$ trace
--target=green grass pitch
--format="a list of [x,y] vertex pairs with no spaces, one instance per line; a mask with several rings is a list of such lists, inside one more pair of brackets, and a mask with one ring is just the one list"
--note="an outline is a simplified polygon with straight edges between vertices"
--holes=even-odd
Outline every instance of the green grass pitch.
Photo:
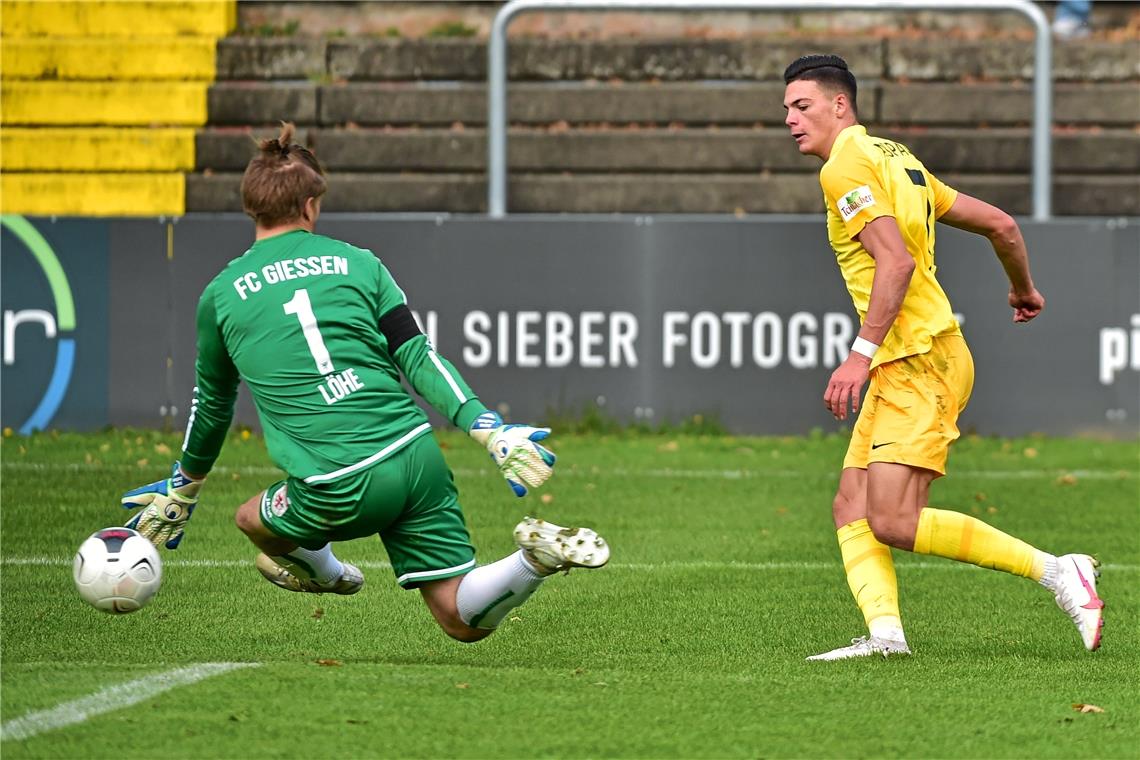
[[[255,552],[231,522],[235,507],[277,477],[258,437],[232,436],[178,552],[165,552],[164,586],[145,610],[116,618],[82,604],[70,581],[72,554],[87,534],[128,517],[116,504],[121,491],[163,476],[181,440],[177,434],[117,430],[98,434],[43,434],[3,439],[0,537],[3,753],[4,758],[448,757],[1135,757],[1140,745],[1140,447],[1137,442],[965,438],[952,451],[950,477],[935,484],[931,504],[970,512],[1046,550],[1094,552],[1105,565],[1100,588],[1107,605],[1104,646],[1090,655],[1048,593],[1029,581],[944,560],[896,553],[903,615],[915,657],[809,664],[802,658],[864,633],[846,586],[829,512],[845,441],[840,435],[781,439],[686,435],[555,435],[558,473],[540,493],[516,501],[480,448],[456,433],[442,435],[481,562],[512,551],[511,528],[525,513],[596,527],[614,546],[610,567],[552,578],[488,640],[471,646],[450,641],[437,629],[416,593],[398,590],[378,539],[338,545],[337,554],[362,566],[369,581],[360,595],[346,598],[285,593],[262,580],[251,563]],[[187,682],[148,697],[117,686],[175,672],[192,674]],[[250,664],[198,680],[206,663]],[[126,692],[138,703],[102,711],[86,707],[118,704]],[[1096,704],[1103,712],[1078,712],[1073,704]]]

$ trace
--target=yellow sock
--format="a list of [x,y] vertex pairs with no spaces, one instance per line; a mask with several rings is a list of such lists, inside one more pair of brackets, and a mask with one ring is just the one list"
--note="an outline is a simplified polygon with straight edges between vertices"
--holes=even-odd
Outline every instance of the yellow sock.
[[914,548],[915,553],[934,555],[969,563],[986,568],[995,569],[1040,581],[1045,571],[1045,562],[1048,556],[1032,546],[966,514],[926,507],[920,513]]
[[849,587],[864,616],[865,621],[872,636],[882,635],[887,638],[902,639],[902,627],[898,603],[897,581],[890,549],[875,538],[866,519],[860,519],[838,529],[837,533]]

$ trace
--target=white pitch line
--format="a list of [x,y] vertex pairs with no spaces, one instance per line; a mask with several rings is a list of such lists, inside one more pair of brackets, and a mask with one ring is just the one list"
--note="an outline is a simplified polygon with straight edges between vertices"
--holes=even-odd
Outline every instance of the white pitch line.
[[[607,569],[637,571],[698,570],[726,570],[759,571],[804,570],[813,571],[841,569],[842,565],[837,557],[836,562],[783,561],[761,562],[727,561],[707,561],[703,560],[650,563],[627,563],[613,562],[606,565]],[[164,559],[164,567],[195,567],[237,569],[253,567],[252,560],[176,559]],[[58,557],[33,556],[29,557],[7,557],[0,559],[0,564],[12,566],[48,566],[55,567],[70,566],[73,561]],[[900,570],[953,570],[974,569],[974,565],[948,561],[897,562],[896,567]],[[1100,565],[1103,570],[1131,572],[1140,571],[1140,564],[1126,563],[1110,563]],[[354,561],[353,564],[364,569],[391,569],[390,563],[379,561]]]
[[33,712],[4,723],[0,727],[0,741],[23,740],[44,732],[83,722],[98,715],[133,705],[169,690],[240,668],[255,667],[261,663],[222,662],[218,663],[204,663],[146,676],[129,682],[107,687],[91,695],[62,703],[51,709]]
[[[603,476],[626,477],[645,477],[657,479],[706,479],[729,480],[772,478],[805,478],[836,479],[839,473],[838,469],[809,471],[786,469],[755,470],[751,469],[651,468],[641,469],[581,467],[566,467],[556,471],[559,477],[592,477]],[[1134,480],[1140,477],[1140,471],[1076,469],[952,470],[948,473],[958,481],[965,479],[1053,479],[1069,476],[1093,480]],[[126,464],[15,462],[5,461],[2,469],[17,472],[50,472],[59,471],[82,472],[110,471],[119,472],[144,472],[148,469]],[[226,475],[266,476],[283,479],[284,473],[276,467],[251,465],[231,467],[222,465],[213,468],[212,473]],[[461,477],[478,477],[496,474],[495,468],[454,468],[454,474]]]

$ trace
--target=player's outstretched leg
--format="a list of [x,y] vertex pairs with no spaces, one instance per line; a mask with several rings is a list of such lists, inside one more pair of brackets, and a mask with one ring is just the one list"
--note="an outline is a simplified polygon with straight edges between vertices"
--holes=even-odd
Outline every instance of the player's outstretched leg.
[[[259,553],[256,559],[257,570],[270,582],[282,588],[296,592],[319,593],[332,593],[342,595],[356,594],[364,584],[364,576],[356,566],[345,562],[336,561],[340,571],[333,570],[324,572],[296,556],[300,552],[309,552],[299,549],[284,555],[272,557],[264,553]],[[328,545],[324,549],[331,555]]]
[[1100,647],[1101,634],[1104,622],[1103,617],[1104,603],[1096,593],[1096,581],[1099,576],[1099,562],[1091,556],[1080,554],[1068,554],[1056,558],[1054,566],[1048,567],[1041,582],[1054,593],[1058,606],[1069,615],[1081,636],[1085,649],[1093,651]]
[[532,563],[549,572],[567,571],[575,567],[591,569],[602,567],[608,562],[610,555],[609,545],[595,532],[587,528],[564,528],[537,518],[527,517],[515,527],[514,535],[516,543]]
[[528,517],[517,525],[513,534],[520,550],[496,562],[478,567],[465,575],[455,588],[454,597],[449,598],[445,590],[453,580],[437,582],[436,588],[428,589],[424,596],[436,619],[449,635],[462,641],[475,641],[486,636],[499,625],[509,612],[524,603],[549,575],[577,567],[591,569],[602,567],[609,560],[610,550],[605,540],[592,530],[584,528],[566,528],[541,520]]
[[1096,593],[1097,563],[1092,557],[1081,554],[1071,554],[1055,557],[970,516],[951,511],[928,508],[921,510],[913,549],[916,553],[936,555],[1006,572],[1035,580],[1053,593],[1059,607],[1068,614],[1077,628],[1086,649],[1093,652],[1100,644],[1104,604]]

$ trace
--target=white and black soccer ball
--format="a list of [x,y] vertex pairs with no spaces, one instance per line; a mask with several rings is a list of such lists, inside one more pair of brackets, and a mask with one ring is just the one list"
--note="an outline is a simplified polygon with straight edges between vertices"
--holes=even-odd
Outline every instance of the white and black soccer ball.
[[113,527],[98,531],[84,541],[74,558],[73,576],[76,587],[81,597],[95,608],[111,614],[125,614],[142,608],[159,589],[162,577],[162,562],[154,545],[135,530],[123,527]]

